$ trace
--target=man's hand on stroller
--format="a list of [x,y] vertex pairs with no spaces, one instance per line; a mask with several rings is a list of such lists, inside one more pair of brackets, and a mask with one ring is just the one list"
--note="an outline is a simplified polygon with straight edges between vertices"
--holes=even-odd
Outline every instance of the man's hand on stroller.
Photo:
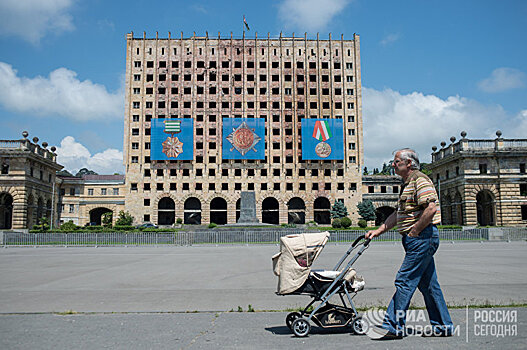
[[370,232],[366,233],[365,238],[370,239],[372,239],[382,234],[392,228],[396,225],[397,216],[397,212],[395,210],[386,220],[383,224],[380,225],[377,229],[369,231]]
[[368,239],[373,239],[373,238],[378,236],[382,234],[384,232],[380,228],[373,230],[369,231],[365,234],[365,238]]

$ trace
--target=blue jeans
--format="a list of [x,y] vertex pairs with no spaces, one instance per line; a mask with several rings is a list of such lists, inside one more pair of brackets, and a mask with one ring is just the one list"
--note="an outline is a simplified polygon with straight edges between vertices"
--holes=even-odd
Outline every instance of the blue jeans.
[[420,290],[423,296],[433,330],[437,333],[451,334],[453,330],[453,325],[437,278],[434,260],[433,256],[439,247],[439,239],[438,230],[435,225],[429,225],[417,237],[403,236],[402,243],[406,253],[404,260],[397,274],[395,282],[396,291],[388,307],[382,327],[397,335],[405,335],[406,312],[416,288]]

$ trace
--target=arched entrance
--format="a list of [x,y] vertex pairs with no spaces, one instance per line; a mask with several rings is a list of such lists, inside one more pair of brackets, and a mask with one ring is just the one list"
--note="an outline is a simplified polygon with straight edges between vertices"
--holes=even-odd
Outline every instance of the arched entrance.
[[314,221],[318,224],[330,224],[331,222],[330,211],[331,205],[329,200],[325,197],[318,197],[314,202]]
[[215,223],[219,225],[223,225],[227,224],[227,203],[224,198],[219,197],[215,197],[210,203],[210,221],[211,223]]
[[96,225],[102,225],[102,215],[108,212],[112,212],[113,211],[109,209],[104,207],[93,208],[89,213],[90,215],[90,223],[94,223]]
[[451,215],[452,213],[452,208],[451,210],[452,203],[451,198],[449,194],[443,194],[441,197],[441,220],[442,224],[447,225],[451,225],[452,219]]
[[288,207],[288,223],[291,224],[304,224],[305,222],[305,205],[304,201],[300,198],[299,197],[295,197],[290,200],[289,201],[287,205]]
[[376,216],[375,225],[378,226],[385,222],[388,217],[395,211],[395,208],[387,206],[381,206],[375,210]]
[[46,203],[46,211],[45,215],[49,220],[51,217],[52,205],[52,201],[50,200],[49,199]]
[[494,199],[491,192],[487,190],[483,190],[478,193],[476,197],[477,207],[477,218],[479,226],[495,226],[495,218],[494,211],[495,213],[494,203]]
[[459,225],[463,225],[463,207],[462,198],[459,192],[457,192],[455,196],[454,203],[456,210],[455,208],[456,217],[455,224]]
[[173,225],[175,222],[175,204],[174,200],[169,197],[163,197],[158,203],[158,225]]
[[27,228],[30,229],[35,225],[34,215],[35,213],[35,206],[34,199],[33,195],[29,195],[27,202]]
[[273,197],[269,197],[265,199],[264,199],[262,203],[262,223],[265,223],[278,225],[279,223],[279,202]]
[[11,229],[12,227],[13,202],[13,197],[8,193],[4,192],[0,194],[0,229]]
[[201,225],[201,204],[200,200],[194,197],[190,197],[185,201],[184,206],[184,224],[192,224]]
[[39,224],[39,219],[43,217],[44,203],[44,202],[42,198],[43,197],[39,197],[37,203],[37,224]]

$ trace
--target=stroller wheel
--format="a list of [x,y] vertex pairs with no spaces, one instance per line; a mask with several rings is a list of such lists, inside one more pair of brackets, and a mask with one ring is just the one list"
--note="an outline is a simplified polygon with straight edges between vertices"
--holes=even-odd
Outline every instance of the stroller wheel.
[[295,336],[300,337],[304,337],[308,335],[310,331],[310,325],[308,320],[302,317],[300,317],[293,321],[292,326],[292,330]]
[[369,326],[368,322],[360,317],[356,317],[352,322],[352,328],[355,334],[359,335],[363,335],[367,333]]
[[301,314],[298,312],[292,312],[288,314],[286,318],[286,324],[289,329],[291,329],[293,323],[296,319],[301,317]]

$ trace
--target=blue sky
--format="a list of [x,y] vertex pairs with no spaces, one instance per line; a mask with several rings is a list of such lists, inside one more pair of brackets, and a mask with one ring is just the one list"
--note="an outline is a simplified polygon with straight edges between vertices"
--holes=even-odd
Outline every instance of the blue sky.
[[353,33],[360,34],[362,71],[365,162],[368,168],[379,167],[390,158],[393,150],[400,147],[415,147],[420,153],[423,161],[429,161],[430,148],[466,130],[469,138],[493,138],[496,130],[501,129],[505,138],[527,138],[527,1],[441,1],[291,0],[251,2],[247,1],[196,1],[0,0],[0,97],[1,139],[19,138],[22,130],[28,130],[30,134],[59,147],[59,161],[72,171],[87,166],[101,173],[122,172],[123,117],[124,113],[125,35],[132,30],[139,37],[144,30],[152,38],[158,30],[160,37],[179,36],[182,31],[187,38],[195,31],[197,35],[217,36],[218,31],[225,37],[242,35],[244,13],[251,28],[247,35],[272,36],[307,33],[313,39],[318,31],[323,39],[331,32],[334,38],[353,39]]

